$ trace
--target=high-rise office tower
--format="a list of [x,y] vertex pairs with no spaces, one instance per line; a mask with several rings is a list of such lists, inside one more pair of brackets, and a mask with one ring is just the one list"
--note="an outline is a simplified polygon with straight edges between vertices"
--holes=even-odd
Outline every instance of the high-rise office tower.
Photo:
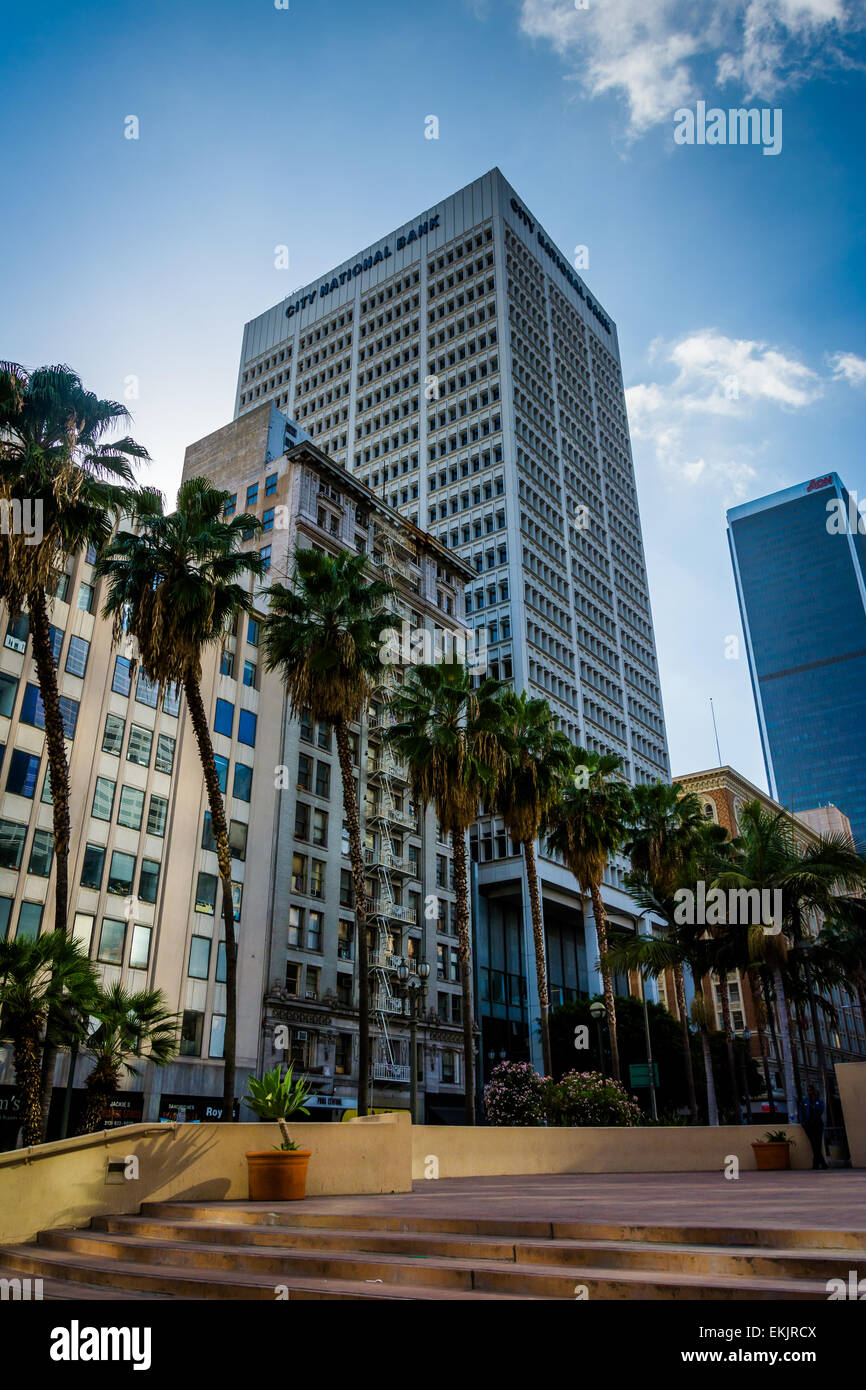
[[849,818],[856,842],[866,841],[866,773],[859,741],[866,719],[866,522],[858,516],[856,501],[834,472],[728,510],[728,534],[768,780],[772,796],[792,811],[809,810],[831,802]]
[[[245,325],[236,404],[238,416],[269,400],[295,419],[321,448],[393,507],[468,563],[475,578],[466,585],[468,622],[486,629],[490,672],[548,700],[560,725],[577,744],[620,756],[631,781],[669,777],[665,730],[615,325],[498,169],[491,171],[292,294]],[[486,818],[473,830],[477,986],[484,1071],[502,1055],[541,1057],[532,1021],[537,1015],[528,892],[522,860],[496,819]],[[539,861],[553,1002],[596,987],[597,946],[591,917],[564,867],[543,854]],[[623,888],[623,865],[612,863],[604,893],[613,921],[634,927],[638,914]],[[440,984],[448,961],[437,961]]]
[[[339,1119],[357,1105],[358,1025],[354,900],[338,763],[331,729],[308,719],[288,720],[282,676],[267,670],[260,639],[270,581],[285,577],[295,545],[364,553],[395,586],[394,610],[415,629],[461,628],[466,566],[434,539],[420,533],[321,452],[275,408],[267,404],[189,446],[183,476],[206,476],[227,493],[226,514],[255,513],[262,521],[262,536],[250,539],[269,568],[255,589],[257,608],[203,654],[201,686],[228,823],[238,952],[237,1035],[238,1095],[243,1096],[248,1075],[289,1059],[311,1079],[313,1117]],[[131,644],[114,645],[111,623],[100,616],[106,594],[89,551],[70,557],[52,598],[50,634],[59,681],[70,776],[69,926],[107,986],[121,984],[131,992],[158,987],[180,1022],[178,1055],[163,1068],[140,1062],[109,1110],[107,1124],[142,1119],[211,1119],[220,1117],[226,1004],[224,925],[217,857],[198,749],[181,690],[159,691],[134,664]],[[409,998],[423,1017],[418,1030],[418,1115],[458,1112],[463,1093],[461,1008],[451,855],[432,815],[412,807],[404,768],[382,743],[382,697],[389,674],[384,669],[363,729],[351,733],[368,879],[374,1042],[370,1067],[376,1105],[408,1107],[411,1084]],[[27,614],[11,615],[0,604],[0,939],[29,939],[52,927],[56,868],[42,701],[34,666]],[[15,1145],[20,1110],[11,1049],[0,1041],[0,1150]],[[49,1133],[58,1136],[70,1054],[60,1050]],[[71,1133],[77,1124],[93,1059],[83,1049],[78,1058]],[[442,978],[423,995],[422,958],[438,962]]]

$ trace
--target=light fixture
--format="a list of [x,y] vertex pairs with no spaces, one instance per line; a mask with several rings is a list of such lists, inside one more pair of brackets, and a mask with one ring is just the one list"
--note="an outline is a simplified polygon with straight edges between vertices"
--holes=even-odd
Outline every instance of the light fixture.
[[589,1010],[591,1015],[594,1019],[599,1020],[605,1016],[606,1009],[604,1003],[600,1001],[594,1001],[590,1006]]
[[401,961],[397,971],[398,977],[402,986],[407,983],[410,973],[408,964],[404,961]]

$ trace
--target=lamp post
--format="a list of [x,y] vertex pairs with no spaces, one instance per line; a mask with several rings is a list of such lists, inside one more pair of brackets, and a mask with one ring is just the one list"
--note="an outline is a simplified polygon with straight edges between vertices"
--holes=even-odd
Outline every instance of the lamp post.
[[605,1070],[603,1044],[602,1023],[606,1011],[604,1003],[600,1001],[594,1001],[590,1006],[590,1014],[595,1020],[597,1027],[597,1034],[600,1066],[602,1076],[606,1075]]
[[405,958],[397,969],[400,992],[406,1003],[410,1026],[410,1111],[413,1125],[418,1123],[417,1112],[418,1108],[417,1061],[417,1027],[418,1019],[422,1012],[431,968],[423,957],[419,964],[417,972],[412,972]]
[[742,1059],[742,1069],[744,1089],[746,1104],[746,1124],[752,1124],[752,1103],[749,1086],[748,1072],[751,1055],[751,1030],[746,1028],[741,1031],[741,1036],[746,1044],[746,1052]]

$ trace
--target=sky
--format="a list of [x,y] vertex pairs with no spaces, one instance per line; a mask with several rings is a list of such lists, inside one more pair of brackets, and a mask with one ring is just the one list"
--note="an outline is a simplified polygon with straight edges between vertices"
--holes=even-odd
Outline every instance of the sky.
[[[173,497],[186,445],[232,419],[243,323],[294,290],[497,165],[567,256],[585,246],[582,276],[618,327],[673,773],[717,765],[709,700],[714,700],[722,759],[763,788],[766,782],[726,540],[725,508],[833,470],[866,499],[863,447],[866,394],[866,183],[862,150],[866,93],[866,0],[439,0],[436,5],[373,0],[147,0],[134,6],[67,0],[18,7],[5,0],[0,80],[5,196],[0,228],[0,357],[27,363],[67,362],[100,395],[126,401],[153,461],[146,478]],[[757,144],[679,143],[700,101],[709,109],[765,109],[778,153]],[[438,118],[438,139],[425,139],[431,114]]]

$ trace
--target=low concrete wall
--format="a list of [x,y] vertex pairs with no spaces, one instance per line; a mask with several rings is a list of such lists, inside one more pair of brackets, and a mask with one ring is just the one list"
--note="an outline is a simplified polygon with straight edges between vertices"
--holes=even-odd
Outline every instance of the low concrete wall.
[[[279,1129],[272,1123],[226,1124],[165,1124],[140,1124],[0,1154],[0,1246],[32,1240],[39,1230],[85,1226],[93,1215],[136,1212],[142,1202],[175,1199],[246,1200],[248,1196],[246,1150],[269,1149],[279,1142]],[[411,1124],[408,1113],[372,1116],[341,1124],[291,1123],[291,1138],[311,1151],[307,1190],[310,1195],[403,1192],[411,1189]],[[106,1183],[108,1160],[122,1160],[131,1154],[138,1158],[138,1178]]]
[[[422,1126],[413,1128],[413,1179],[429,1177],[449,1178],[550,1173],[632,1173],[722,1170],[729,1155],[736,1155],[744,1171],[756,1169],[751,1143],[764,1137],[768,1125],[752,1126],[686,1127],[501,1127],[477,1128]],[[796,1142],[790,1154],[793,1168],[811,1167],[811,1148],[799,1124],[785,1127]]]
[[866,1168],[866,1062],[851,1063],[837,1063],[835,1067],[852,1165],[855,1168]]

